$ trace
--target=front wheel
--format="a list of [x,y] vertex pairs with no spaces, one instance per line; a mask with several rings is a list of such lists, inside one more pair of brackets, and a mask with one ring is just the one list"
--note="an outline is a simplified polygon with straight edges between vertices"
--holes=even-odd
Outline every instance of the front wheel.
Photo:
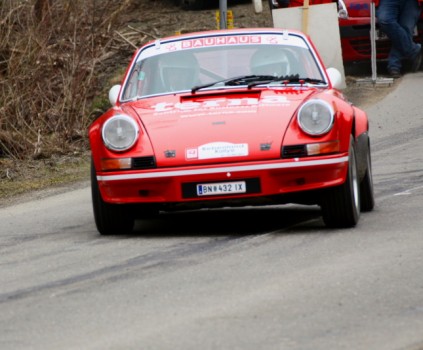
[[104,202],[101,196],[93,162],[91,164],[91,188],[94,217],[97,229],[101,235],[126,234],[132,232],[134,224],[134,216],[132,212],[132,208],[128,205],[118,204],[112,204]]
[[353,137],[351,136],[350,141],[347,178],[344,184],[328,189],[324,192],[321,205],[324,223],[329,227],[338,228],[346,228],[355,226],[359,220],[360,212],[360,195],[358,174],[356,158],[355,145]]

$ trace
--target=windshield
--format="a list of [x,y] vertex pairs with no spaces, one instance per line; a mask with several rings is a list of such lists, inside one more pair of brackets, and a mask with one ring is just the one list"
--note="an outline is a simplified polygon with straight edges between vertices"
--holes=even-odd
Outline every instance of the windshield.
[[[310,82],[315,81],[324,82],[324,78],[312,52],[305,45],[282,45],[278,43],[274,45],[259,44],[214,46],[188,49],[149,55],[137,61],[134,65],[123,90],[123,100],[143,97],[160,94],[174,93],[184,91],[195,91],[205,88],[232,88],[242,85],[257,86],[262,82],[282,85],[282,81],[276,77],[297,77],[306,78]],[[236,84],[228,84],[234,78],[238,79],[241,77],[248,77]],[[292,79],[291,83],[298,83],[298,79]]]

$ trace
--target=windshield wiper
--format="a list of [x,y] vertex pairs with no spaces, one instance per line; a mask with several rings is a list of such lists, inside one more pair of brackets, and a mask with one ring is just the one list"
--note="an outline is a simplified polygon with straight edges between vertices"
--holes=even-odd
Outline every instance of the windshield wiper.
[[222,80],[211,83],[206,84],[197,86],[195,86],[191,89],[191,93],[195,93],[198,90],[221,84],[223,86],[231,86],[248,85],[256,82],[260,83],[263,81],[272,81],[278,78],[270,75],[243,75]]
[[289,84],[290,83],[294,83],[297,82],[302,84],[306,83],[317,84],[326,84],[328,83],[324,80],[315,78],[305,78],[299,77],[301,78],[292,78],[287,80]]
[[248,89],[258,85],[268,84],[274,82],[279,82],[284,84],[295,83],[303,84],[307,83],[316,84],[326,84],[327,82],[323,80],[319,79],[311,78],[302,78],[297,74],[295,75],[278,76],[266,75],[247,75],[235,77],[193,87],[190,92],[194,94],[197,91],[206,88],[217,85],[228,86],[234,86],[247,85]]
[[311,78],[302,78],[297,74],[295,75],[283,76],[277,77],[273,77],[272,79],[260,81],[252,82],[247,85],[249,89],[255,86],[264,84],[268,84],[274,82],[279,82],[283,84],[297,83],[301,84],[301,85],[306,83],[317,84],[327,84],[327,82],[323,80],[319,79]]

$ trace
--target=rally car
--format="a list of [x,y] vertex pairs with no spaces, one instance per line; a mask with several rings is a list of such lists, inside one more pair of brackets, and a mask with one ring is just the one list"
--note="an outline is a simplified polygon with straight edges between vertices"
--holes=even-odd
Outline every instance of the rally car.
[[[338,13],[343,62],[361,62],[366,61],[370,62],[372,49],[370,36],[371,20],[371,0],[310,0],[309,5],[315,5],[336,2],[338,7]],[[383,60],[387,58],[391,47],[390,39],[378,28],[376,19],[375,37],[376,39],[376,59]],[[292,7],[304,6],[304,0],[268,0],[271,10]],[[414,41],[421,43],[423,35],[423,11],[414,32]]]
[[361,211],[371,211],[374,205],[368,114],[349,102],[338,87],[342,85],[342,75],[335,68],[326,68],[310,38],[299,31],[270,28],[222,30],[185,34],[152,41],[136,50],[121,83],[111,88],[109,97],[112,107],[92,123],[88,131],[92,157],[91,180],[94,217],[98,231],[105,235],[131,232],[135,220],[164,212],[237,206],[299,204],[320,206],[324,223],[329,227],[352,227],[357,224]]

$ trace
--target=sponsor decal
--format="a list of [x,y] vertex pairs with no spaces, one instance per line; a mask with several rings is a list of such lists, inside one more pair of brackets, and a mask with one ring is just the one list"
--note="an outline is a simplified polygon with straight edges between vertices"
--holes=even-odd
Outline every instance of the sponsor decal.
[[198,148],[190,148],[186,150],[186,159],[210,159],[231,157],[248,156],[248,144],[243,143],[241,144],[236,144],[225,142],[214,142],[199,146]]
[[255,98],[227,99],[210,100],[197,102],[194,101],[173,103],[165,102],[158,103],[152,106],[153,110],[158,113],[163,112],[167,112],[175,110],[180,111],[210,110],[217,109],[239,107],[251,107],[261,105],[268,105],[266,106],[275,105],[285,105],[285,106],[289,105],[289,100],[284,96],[270,96],[259,99]]
[[161,40],[157,40],[154,45],[148,46],[142,49],[135,62],[160,54],[182,50],[216,46],[235,45],[246,45],[269,44],[281,44],[286,45],[289,39],[288,45],[307,48],[307,46],[303,39],[299,36],[289,36],[284,33],[278,34],[268,34],[246,35],[208,36],[207,35],[196,38],[190,38],[185,40],[168,42],[162,42]]
[[186,150],[186,159],[198,159],[198,149],[196,148],[191,148]]
[[189,40],[184,40],[182,43],[182,49],[202,47],[211,46],[232,45],[241,44],[259,44],[263,41],[261,36],[242,36],[238,35],[236,36],[222,36],[212,37],[200,38]]
[[349,10],[357,11],[364,10],[370,10],[370,5],[366,3],[350,3],[348,7]]

